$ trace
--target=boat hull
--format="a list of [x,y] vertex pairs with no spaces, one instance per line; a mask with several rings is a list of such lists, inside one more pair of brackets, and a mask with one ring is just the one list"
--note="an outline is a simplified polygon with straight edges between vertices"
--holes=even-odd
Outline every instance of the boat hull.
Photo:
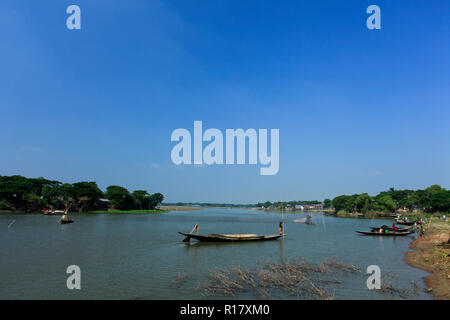
[[402,225],[406,225],[410,226],[414,225],[415,222],[407,222],[400,220],[396,220],[397,224]]
[[[373,230],[377,230],[381,229],[386,230],[386,229],[390,231],[393,231],[393,229],[392,227],[388,227],[384,226],[382,227],[371,227],[372,231],[375,232],[377,232]],[[396,232],[406,232],[410,231],[411,228],[407,227],[403,227],[403,228],[396,227]]]
[[381,233],[377,232],[371,232],[359,231],[355,231],[358,233],[366,235],[383,236],[404,236],[409,235],[414,233],[413,231],[409,232],[392,232],[384,233],[386,232]]
[[253,235],[249,236],[243,235],[242,236],[236,235],[229,235],[215,234],[201,235],[191,234],[179,232],[179,234],[186,236],[190,240],[191,238],[199,241],[208,242],[237,242],[260,241],[267,241],[279,239],[282,235],[273,235],[267,236]]

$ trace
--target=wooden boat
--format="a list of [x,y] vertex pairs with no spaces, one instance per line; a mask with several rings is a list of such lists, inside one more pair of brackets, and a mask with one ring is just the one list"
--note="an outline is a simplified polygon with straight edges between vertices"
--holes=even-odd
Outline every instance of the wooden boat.
[[358,233],[366,235],[386,236],[404,236],[409,235],[414,233],[413,231],[403,232],[394,232],[390,231],[386,233],[386,232],[381,233],[372,231],[371,232],[359,231],[355,231]]
[[411,222],[407,222],[403,220],[397,219],[396,218],[396,222],[401,225],[414,225],[415,221]]
[[73,220],[69,218],[67,214],[63,214],[63,215],[60,220],[60,223],[63,224],[73,223],[74,222]]
[[[393,231],[393,228],[385,225],[384,225],[380,227],[371,227],[372,231],[381,229],[386,230]],[[405,232],[410,230],[410,227],[406,227],[400,228],[402,227],[396,227],[395,230],[399,232]]]
[[260,241],[275,240],[281,237],[283,235],[268,235],[268,236],[252,234],[217,234],[199,235],[191,233],[187,233],[179,232],[179,234],[186,236],[188,242],[191,238],[199,241],[212,242],[222,242],[255,241]]

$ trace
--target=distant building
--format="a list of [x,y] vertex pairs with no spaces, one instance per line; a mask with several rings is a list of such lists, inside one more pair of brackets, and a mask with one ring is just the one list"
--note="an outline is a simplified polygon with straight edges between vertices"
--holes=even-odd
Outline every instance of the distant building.
[[97,205],[98,209],[103,210],[101,209],[105,210],[109,209],[109,205],[110,203],[109,199],[100,199],[97,201]]
[[304,206],[304,210],[323,210],[323,205],[321,204],[312,204],[310,205],[306,205]]

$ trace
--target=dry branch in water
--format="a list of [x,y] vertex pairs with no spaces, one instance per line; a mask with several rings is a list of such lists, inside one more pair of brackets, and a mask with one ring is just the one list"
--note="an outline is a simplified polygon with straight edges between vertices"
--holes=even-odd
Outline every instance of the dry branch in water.
[[416,282],[412,280],[411,285],[412,289],[402,288],[398,288],[394,283],[394,278],[388,275],[384,275],[382,278],[380,292],[392,295],[393,296],[398,296],[404,299],[405,299],[409,296],[415,294],[417,295],[418,293],[419,288]]
[[172,286],[174,286],[178,288],[182,286],[186,283],[188,277],[187,276],[187,275],[179,273],[175,278],[175,279],[171,281],[169,285]]
[[300,298],[328,300],[334,298],[327,288],[327,284],[340,284],[341,282],[335,279],[327,279],[326,277],[338,272],[345,273],[353,273],[360,272],[360,269],[352,265],[342,264],[332,260],[329,260],[319,265],[313,265],[299,259],[286,262],[265,264],[261,267],[256,269],[245,269],[239,266],[232,266],[227,269],[217,269],[209,274],[207,280],[201,283],[198,287],[207,295],[227,295],[234,296],[239,293],[247,293],[262,299],[271,299],[273,294],[281,291],[291,296]]

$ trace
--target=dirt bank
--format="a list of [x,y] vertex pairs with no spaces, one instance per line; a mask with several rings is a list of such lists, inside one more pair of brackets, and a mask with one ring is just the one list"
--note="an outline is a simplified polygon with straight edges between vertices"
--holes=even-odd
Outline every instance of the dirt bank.
[[435,227],[430,227],[429,231],[422,237],[417,239],[410,243],[410,248],[415,250],[406,254],[405,262],[412,266],[426,271],[431,274],[425,278],[425,280],[428,290],[435,298],[443,300],[450,300],[450,223],[449,226],[445,226],[439,225]]

